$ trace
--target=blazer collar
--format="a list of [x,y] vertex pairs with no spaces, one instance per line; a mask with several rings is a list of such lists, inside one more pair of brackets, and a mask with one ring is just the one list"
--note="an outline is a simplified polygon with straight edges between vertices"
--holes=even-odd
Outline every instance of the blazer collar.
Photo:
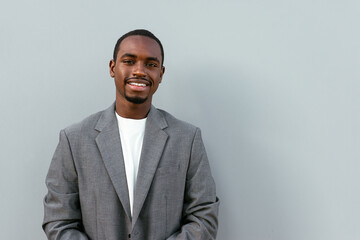
[[105,165],[118,196],[129,219],[132,219],[132,223],[133,227],[138,218],[151,185],[152,180],[154,176],[168,138],[168,136],[163,129],[167,128],[167,123],[163,114],[152,105],[147,117],[145,131],[136,184],[135,189],[133,216],[131,217],[130,207],[126,175],[120,138],[115,112],[115,103],[103,112],[96,125],[95,128],[99,133],[95,140],[97,144]]
[[145,131],[140,161],[135,189],[134,204],[132,226],[134,226],[138,218],[148,193],[159,162],[165,147],[168,138],[168,134],[163,130],[168,126],[165,118],[161,112],[152,106],[148,115],[147,121],[146,122]]
[[130,203],[129,199],[125,168],[118,126],[115,114],[115,104],[114,104],[104,111],[103,112],[96,125],[95,128],[99,133],[95,139],[97,145],[103,160],[106,169],[121,203],[125,212],[131,221]]
[[[95,129],[101,132],[103,128],[110,124],[112,124],[115,119],[116,121],[115,110],[115,101],[110,107],[104,110],[95,127]],[[152,120],[156,126],[157,126],[161,129],[165,129],[168,126],[166,121],[162,113],[152,105],[149,112],[147,118]]]

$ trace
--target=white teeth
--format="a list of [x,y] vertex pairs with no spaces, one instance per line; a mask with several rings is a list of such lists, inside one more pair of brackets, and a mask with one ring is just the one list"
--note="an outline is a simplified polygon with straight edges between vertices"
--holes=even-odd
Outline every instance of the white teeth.
[[132,82],[128,84],[138,86],[144,87],[147,85],[143,83],[141,83]]

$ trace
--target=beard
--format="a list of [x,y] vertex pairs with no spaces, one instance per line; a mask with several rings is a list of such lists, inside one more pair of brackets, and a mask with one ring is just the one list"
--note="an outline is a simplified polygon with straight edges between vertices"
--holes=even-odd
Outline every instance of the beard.
[[140,104],[144,103],[147,99],[147,96],[146,98],[134,97],[128,97],[130,96],[125,95],[125,99],[130,102],[136,104]]
[[[124,91],[125,92],[124,95],[125,99],[130,102],[136,104],[141,104],[145,102],[146,100],[147,102],[148,97],[143,98],[139,97],[131,97],[127,96],[125,89]],[[151,82],[144,78],[134,77],[128,77],[130,78],[125,78],[124,81],[125,86],[129,80],[134,79],[141,79],[147,81],[151,87],[152,83]]]

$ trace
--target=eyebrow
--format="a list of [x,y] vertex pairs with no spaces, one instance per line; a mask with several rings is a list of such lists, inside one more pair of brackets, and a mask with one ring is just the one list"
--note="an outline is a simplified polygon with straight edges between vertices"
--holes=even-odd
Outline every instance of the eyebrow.
[[[120,57],[122,58],[126,57],[137,58],[137,56],[133,54],[127,53],[124,54]],[[146,59],[146,60],[151,61],[155,61],[159,63],[160,63],[160,60],[156,57],[149,57],[147,58]]]
[[122,58],[127,57],[136,58],[136,55],[131,54],[127,53],[124,54],[120,57]]

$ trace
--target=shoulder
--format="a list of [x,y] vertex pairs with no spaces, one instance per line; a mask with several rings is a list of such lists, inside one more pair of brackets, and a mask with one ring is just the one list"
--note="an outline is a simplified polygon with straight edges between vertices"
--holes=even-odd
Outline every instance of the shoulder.
[[196,126],[192,124],[185,121],[179,119],[174,116],[168,112],[164,110],[160,109],[157,109],[157,110],[164,118],[167,124],[167,131],[180,133],[179,132],[194,134],[198,131],[199,131],[199,128]]
[[76,123],[70,125],[63,129],[63,130],[67,136],[73,136],[82,135],[82,136],[97,132],[95,129],[100,119],[104,114],[104,113],[108,112],[111,107],[109,108],[92,114]]

